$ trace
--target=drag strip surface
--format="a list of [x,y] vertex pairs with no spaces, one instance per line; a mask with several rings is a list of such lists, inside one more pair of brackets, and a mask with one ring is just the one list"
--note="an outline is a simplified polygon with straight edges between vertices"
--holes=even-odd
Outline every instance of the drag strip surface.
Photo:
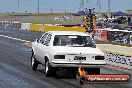
[[[25,43],[29,43],[27,41],[34,41],[35,39],[40,37],[43,33],[37,32],[20,31],[16,30],[2,30],[1,28],[0,33],[1,36],[0,37],[0,88],[132,88],[132,83],[126,84],[93,84],[79,85],[76,80],[76,79],[71,76],[69,72],[64,71],[61,73],[65,73],[59,78],[55,77],[45,77],[44,67],[41,65],[39,65],[38,71],[33,72],[31,68],[30,58],[31,54],[29,51],[30,47],[26,46]],[[113,70],[109,68],[102,68],[101,71],[102,74],[126,74],[126,73],[119,70]],[[128,71],[128,73],[132,75],[132,73],[129,73]],[[21,40],[25,40],[25,41],[21,41]],[[68,73],[69,76],[67,76]],[[65,75],[66,74],[66,77]]]

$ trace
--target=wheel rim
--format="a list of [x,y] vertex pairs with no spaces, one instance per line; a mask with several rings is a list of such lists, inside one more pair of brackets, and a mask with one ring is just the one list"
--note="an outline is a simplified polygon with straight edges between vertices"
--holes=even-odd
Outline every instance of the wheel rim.
[[47,73],[49,68],[48,67],[48,60],[46,63],[45,71],[46,69],[46,75]]
[[35,58],[33,56],[32,59],[32,68],[35,62]]

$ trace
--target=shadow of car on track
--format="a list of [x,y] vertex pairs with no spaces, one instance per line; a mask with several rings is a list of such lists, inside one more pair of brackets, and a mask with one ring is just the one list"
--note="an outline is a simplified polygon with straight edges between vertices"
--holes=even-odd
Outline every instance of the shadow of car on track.
[[[65,70],[60,70],[55,72],[57,73],[51,77],[54,77],[56,79],[76,79],[76,75],[75,72],[73,72]],[[37,69],[38,72],[45,74],[45,70],[43,69]]]

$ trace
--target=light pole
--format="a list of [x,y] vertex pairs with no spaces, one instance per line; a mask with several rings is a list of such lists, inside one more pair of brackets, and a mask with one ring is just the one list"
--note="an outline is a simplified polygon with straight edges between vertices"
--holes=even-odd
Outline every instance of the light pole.
[[18,8],[17,13],[19,13],[19,11],[20,5],[19,0],[18,1]]
[[38,0],[38,15],[39,13],[40,8],[39,7],[40,7],[39,4],[39,0]]
[[100,2],[102,1],[98,0],[97,1],[97,5],[99,14],[101,11],[101,3]]
[[110,0],[108,0],[108,16],[110,17],[111,5],[111,4]]
[[65,15],[67,12],[67,0],[65,0]]

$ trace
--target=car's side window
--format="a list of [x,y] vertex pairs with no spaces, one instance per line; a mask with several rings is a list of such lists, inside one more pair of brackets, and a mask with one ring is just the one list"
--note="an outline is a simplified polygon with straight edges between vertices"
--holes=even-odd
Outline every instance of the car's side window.
[[42,39],[46,33],[44,33],[40,38],[38,42],[41,43]]
[[41,38],[40,38],[38,42],[41,43],[43,36],[44,38],[45,33],[44,33]]
[[39,43],[43,44],[48,34],[49,33],[45,33],[41,38],[39,41]]
[[40,43],[42,41],[43,35],[39,40],[38,42]]
[[49,34],[45,40],[45,43],[43,44],[48,45],[51,39],[51,36],[53,35]]

